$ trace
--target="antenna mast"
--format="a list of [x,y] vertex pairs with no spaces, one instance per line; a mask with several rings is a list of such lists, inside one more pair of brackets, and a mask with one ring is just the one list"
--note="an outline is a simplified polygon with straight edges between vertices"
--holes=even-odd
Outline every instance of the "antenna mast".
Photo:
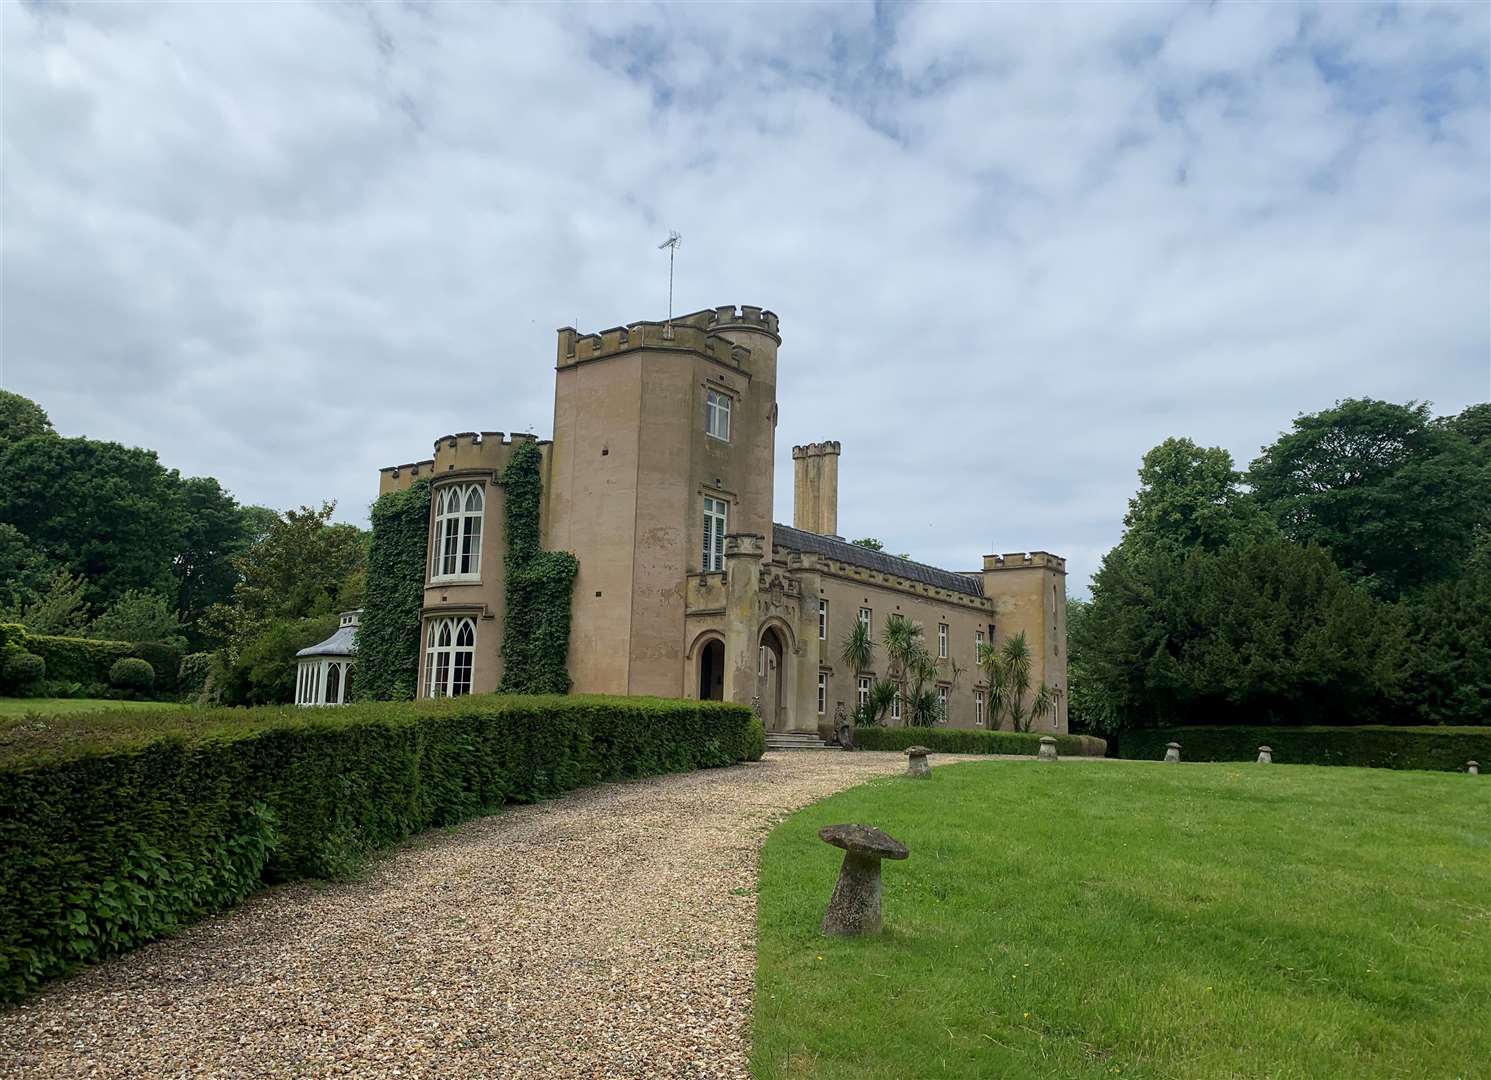
[[673,283],[674,261],[676,251],[681,243],[681,235],[676,231],[670,229],[669,238],[658,246],[659,250],[668,249],[669,253],[668,319],[667,324],[670,329],[673,310]]

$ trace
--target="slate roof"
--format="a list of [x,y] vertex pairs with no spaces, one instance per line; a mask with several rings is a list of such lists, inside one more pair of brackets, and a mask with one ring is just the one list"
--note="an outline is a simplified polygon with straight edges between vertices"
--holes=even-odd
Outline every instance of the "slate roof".
[[840,539],[808,532],[781,524],[773,524],[773,546],[792,551],[812,553],[834,560],[907,580],[972,596],[983,596],[982,578],[943,569],[859,546]]
[[335,633],[325,641],[298,651],[296,657],[335,656],[351,657],[356,654],[355,638],[357,630],[357,625],[340,626]]

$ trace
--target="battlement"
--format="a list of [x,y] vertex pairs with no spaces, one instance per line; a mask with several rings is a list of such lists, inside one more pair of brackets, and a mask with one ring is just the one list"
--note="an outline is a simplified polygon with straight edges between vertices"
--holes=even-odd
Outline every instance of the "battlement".
[[1065,559],[1045,551],[985,555],[983,559],[983,568],[985,572],[993,571],[1044,568],[1060,573],[1065,573]]
[[591,334],[581,334],[572,326],[557,329],[557,366],[562,367],[644,348],[690,351],[738,368],[744,366],[751,356],[751,350],[717,335],[720,330],[748,327],[766,332],[779,342],[777,317],[773,312],[747,305],[738,309],[731,305],[681,316],[669,322],[640,321]]
[[765,537],[759,534],[745,533],[732,533],[726,535],[724,539],[724,554],[727,560],[732,557],[743,556],[757,558],[763,557],[765,550]]
[[826,441],[819,443],[812,443],[792,447],[792,458],[799,459],[841,454],[841,444],[837,441]]

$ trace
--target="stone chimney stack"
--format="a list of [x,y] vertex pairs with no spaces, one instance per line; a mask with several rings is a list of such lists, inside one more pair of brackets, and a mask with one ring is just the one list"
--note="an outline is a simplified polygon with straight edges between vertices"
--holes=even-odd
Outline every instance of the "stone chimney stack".
[[794,471],[794,528],[827,536],[837,536],[837,497],[838,463],[841,447],[836,440],[793,447]]

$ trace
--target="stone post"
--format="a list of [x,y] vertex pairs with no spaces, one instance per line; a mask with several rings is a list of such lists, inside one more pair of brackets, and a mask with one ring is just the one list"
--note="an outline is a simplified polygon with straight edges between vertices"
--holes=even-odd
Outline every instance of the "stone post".
[[1257,759],[1257,763],[1262,764],[1268,764],[1272,763],[1271,749],[1268,745],[1263,745],[1258,748],[1259,751]]
[[1479,766],[1478,761],[1474,760],[1467,761],[1467,773],[1470,775],[1479,775]]
[[1040,745],[1037,757],[1041,761],[1056,762],[1058,758],[1056,740],[1053,736],[1043,736],[1040,740]]
[[927,747],[919,746],[909,747],[905,752],[908,757],[907,777],[921,779],[931,779],[931,771],[927,758],[930,751]]
[[1171,741],[1166,744],[1166,751],[1164,757],[1164,763],[1179,763],[1181,746],[1178,742]]
[[852,936],[878,933],[881,929],[881,860],[885,858],[904,860],[910,853],[903,844],[876,828],[855,824],[842,824],[820,828],[819,835],[825,842],[845,850],[845,856],[837,882],[821,924],[821,930],[825,935]]

